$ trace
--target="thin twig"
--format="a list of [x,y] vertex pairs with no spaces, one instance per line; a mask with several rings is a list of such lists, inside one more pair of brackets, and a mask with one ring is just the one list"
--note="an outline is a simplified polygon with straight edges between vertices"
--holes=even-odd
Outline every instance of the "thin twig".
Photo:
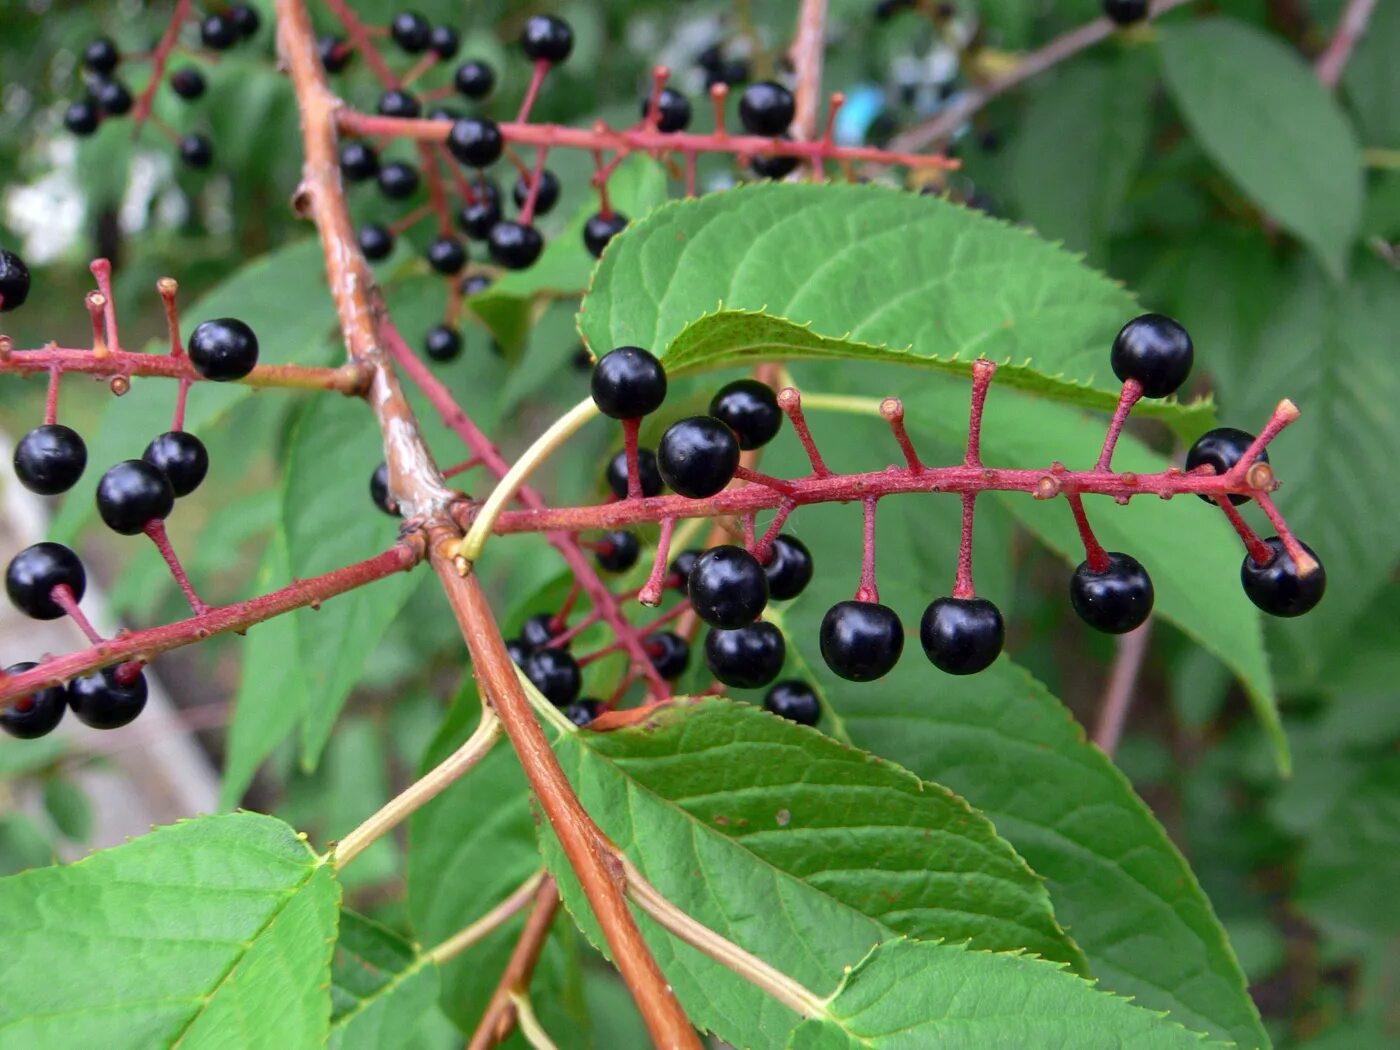
[[527,989],[530,977],[539,958],[560,904],[560,900],[555,881],[550,877],[545,877],[533,892],[533,908],[489,1003],[468,1045],[467,1050],[489,1050],[508,1034],[516,1019],[514,995]]
[[534,899],[537,892],[548,877],[546,872],[542,869],[533,873],[515,890],[479,919],[424,953],[434,963],[443,964],[468,950],[521,911]]
[[1150,615],[1139,627],[1119,637],[1117,641],[1117,651],[1092,736],[1093,741],[1110,759],[1115,754],[1136,692],[1137,682],[1149,644],[1153,620]]
[[1378,0],[1349,0],[1331,40],[1315,64],[1315,73],[1320,83],[1329,90],[1335,88],[1356,45],[1364,34]]

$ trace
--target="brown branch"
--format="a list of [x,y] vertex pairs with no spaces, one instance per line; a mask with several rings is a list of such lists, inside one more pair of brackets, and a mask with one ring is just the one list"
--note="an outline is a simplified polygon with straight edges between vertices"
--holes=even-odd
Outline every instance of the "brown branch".
[[1152,625],[1151,616],[1140,626],[1117,639],[1117,651],[1092,736],[1093,741],[1110,759],[1115,754],[1136,692],[1138,678],[1148,649]]
[[795,97],[795,113],[792,129],[793,138],[808,141],[815,139],[822,100],[821,95],[827,9],[827,0],[802,0],[797,29],[789,54],[796,73]]
[[1335,88],[1350,57],[1354,48],[1364,34],[1376,5],[1377,0],[1349,0],[1332,39],[1315,64],[1315,73],[1320,83],[1329,90]]
[[533,907],[490,1001],[468,1045],[468,1050],[488,1050],[506,1038],[515,1022],[514,995],[526,991],[561,902],[554,879],[546,876],[533,895]]

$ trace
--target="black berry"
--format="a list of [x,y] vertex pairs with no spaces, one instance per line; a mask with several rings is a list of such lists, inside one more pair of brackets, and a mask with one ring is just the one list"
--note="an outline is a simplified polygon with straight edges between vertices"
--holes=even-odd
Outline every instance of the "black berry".
[[101,115],[96,105],[88,101],[79,101],[71,103],[66,109],[64,116],[64,125],[72,133],[78,136],[87,136],[93,134],[99,126]]
[[[639,481],[643,497],[657,496],[662,491],[663,483],[658,469],[656,455],[649,449],[639,448],[637,455]],[[610,460],[605,472],[605,479],[610,489],[617,498],[624,499],[628,497],[628,478],[626,453],[623,449]]]
[[461,113],[440,106],[434,108],[428,112],[428,119],[436,121],[451,123],[461,118]]
[[481,294],[491,287],[492,281],[490,275],[478,272],[466,274],[459,283],[459,290],[464,296],[469,298]]
[[102,79],[94,83],[91,88],[92,94],[103,114],[110,116],[122,116],[130,111],[134,103],[131,93],[120,81],[113,79]]
[[489,64],[478,60],[469,60],[459,65],[454,75],[454,86],[459,93],[468,98],[476,100],[484,99],[491,94],[495,84],[495,71]]
[[599,700],[588,698],[583,698],[565,707],[563,713],[571,722],[580,728],[584,728],[593,722],[602,711],[602,705]]
[[201,23],[200,28],[201,39],[204,45],[216,51],[226,50],[234,46],[239,38],[238,28],[233,19],[225,14],[214,13],[206,16]]
[[794,116],[795,104],[793,95],[786,87],[771,81],[762,81],[750,85],[744,91],[739,104],[739,116],[744,126],[752,135],[777,136],[787,130]]
[[671,425],[665,432],[658,447],[657,458],[662,479],[676,492],[690,498],[705,498],[722,490],[733,479],[740,457],[739,440],[726,424],[710,416],[698,416],[683,419]]
[[527,57],[533,60],[541,60],[558,63],[567,59],[573,47],[573,35],[571,27],[562,19],[547,15],[536,15],[528,18],[521,34],[520,43]]
[[445,324],[438,324],[429,329],[425,336],[424,347],[426,353],[431,359],[442,362],[454,360],[461,354],[462,340],[460,333],[454,328]]
[[179,144],[179,151],[182,162],[189,167],[199,170],[207,169],[213,162],[213,147],[208,138],[200,134],[195,133],[181,137]]
[[806,546],[794,536],[784,533],[775,538],[772,547],[770,560],[764,567],[768,583],[769,595],[772,600],[789,600],[800,595],[812,579],[814,566],[810,552]]
[[[0,728],[13,737],[24,739],[34,739],[45,735],[53,730],[61,720],[68,703],[67,689],[63,686],[50,686],[14,700],[0,712]],[[26,661],[9,666],[5,670],[7,674],[14,675],[33,669],[38,664]]]
[[134,535],[142,532],[148,523],[166,518],[173,508],[175,495],[171,483],[162,471],[144,460],[126,460],[115,465],[104,474],[98,485],[96,499],[99,514],[108,527],[123,535]]
[[496,121],[481,117],[467,117],[454,122],[447,139],[447,147],[457,160],[472,167],[483,168],[495,162],[503,153],[504,141]]
[[0,249],[0,312],[7,312],[18,308],[23,305],[27,298],[31,287],[31,277],[26,265],[20,256],[9,250]]
[[566,651],[561,648],[545,648],[531,653],[525,658],[522,669],[535,688],[556,706],[565,707],[577,699],[581,688],[581,673],[577,661]]
[[343,176],[351,182],[361,182],[374,178],[379,172],[379,160],[377,152],[370,146],[361,142],[351,141],[342,145],[340,152],[340,169]]
[[389,490],[389,479],[387,463],[380,463],[372,473],[369,484],[369,490],[373,504],[386,514],[393,516],[398,516],[398,508],[396,503],[391,497]]
[[[534,215],[544,215],[549,213],[558,202],[561,187],[558,179],[552,171],[546,169],[541,172],[534,210]],[[533,177],[528,179],[522,174],[513,186],[512,196],[518,208],[523,208],[527,202]]]
[[418,189],[420,182],[420,175],[415,167],[405,162],[395,161],[381,166],[378,176],[378,185],[381,193],[388,199],[405,199],[412,196]]
[[1186,330],[1172,318],[1158,314],[1144,314],[1127,323],[1120,331],[1114,341],[1111,352],[1111,367],[1121,381],[1135,380],[1142,385],[1144,397],[1159,398],[1172,394],[1183,384],[1190,372],[1194,356],[1193,344]]
[[450,276],[459,273],[467,263],[467,253],[464,245],[454,237],[444,235],[436,238],[429,245],[426,257],[431,267],[439,273]]
[[603,414],[616,419],[640,418],[656,410],[663,403],[667,390],[666,373],[660,361],[646,350],[633,346],[621,346],[604,355],[594,368],[591,378],[591,391],[593,399]]
[[534,226],[503,219],[492,227],[488,239],[488,251],[494,261],[507,269],[518,270],[527,269],[537,261],[543,249],[543,239]]
[[744,548],[732,545],[722,545],[706,551],[697,559],[688,577],[687,589],[695,614],[709,626],[721,628],[737,628],[753,622],[762,612],[768,601],[768,587],[766,575],[757,560]]
[[995,603],[979,598],[961,599],[953,597],[940,597],[932,602],[924,612],[920,627],[920,637],[925,653],[933,664],[945,672],[958,675],[974,674],[990,666],[1001,652],[1004,641],[1004,621]]
[[1151,612],[1154,598],[1154,589],[1148,573],[1135,558],[1119,552],[1109,552],[1109,566],[1102,572],[1092,571],[1087,560],[1079,564],[1071,579],[1070,596],[1075,612],[1090,626],[1105,633],[1122,634],[1139,627]]
[[317,39],[318,54],[323,66],[328,73],[337,73],[344,70],[354,55],[353,49],[342,39],[333,35],[323,35]]
[[395,236],[385,227],[376,223],[371,223],[364,226],[357,235],[357,240],[361,250],[367,259],[374,261],[379,261],[390,256],[395,243]]
[[[1293,559],[1289,556],[1280,538],[1272,537],[1265,541],[1274,555],[1266,564],[1260,565],[1247,553],[1241,567],[1241,581],[1247,596],[1261,610],[1271,615],[1281,617],[1294,617],[1302,615],[1314,608],[1323,597],[1326,586],[1326,572],[1320,561],[1316,570],[1306,577],[1300,577]],[[1314,552],[1305,544],[1301,544],[1304,550],[1316,559]]]
[[774,684],[765,697],[763,706],[770,712],[802,725],[815,726],[820,719],[821,705],[815,690],[802,680],[789,679]]
[[1104,14],[1117,25],[1122,26],[1130,25],[1144,20],[1148,14],[1148,0],[1104,0],[1103,5]]
[[753,379],[740,379],[725,385],[713,398],[709,407],[709,414],[724,422],[737,435],[741,450],[751,450],[767,444],[779,431],[783,418],[775,392],[768,385]]
[[823,658],[833,672],[845,679],[859,682],[875,680],[887,674],[897,663],[904,645],[904,630],[895,612],[883,604],[854,600],[837,603],[826,614],[820,627],[820,647]]
[[252,329],[242,321],[231,317],[202,322],[189,339],[189,355],[194,368],[207,379],[215,381],[237,380],[247,376],[257,364],[259,353],[258,339]]
[[665,585],[684,592],[688,587],[689,576],[700,556],[704,552],[696,549],[689,549],[679,553],[671,562],[665,581]]
[[14,466],[18,479],[29,490],[42,495],[54,495],[67,491],[80,479],[87,462],[86,446],[80,435],[69,427],[59,424],[44,424],[28,432],[15,448]]
[[85,48],[83,54],[83,64],[86,69],[95,74],[102,76],[109,74],[116,68],[120,59],[120,54],[114,42],[108,37],[99,37],[90,42]]
[[474,185],[477,195],[477,199],[464,205],[459,212],[458,217],[459,224],[469,237],[476,240],[488,240],[493,227],[501,221],[500,190],[493,181],[482,179]]
[[229,11],[229,15],[237,29],[240,36],[246,39],[254,36],[260,27],[260,17],[256,9],[246,3],[239,3],[232,6]]
[[209,459],[206,447],[196,436],[185,431],[170,431],[159,436],[150,443],[145,450],[142,458],[165,474],[177,498],[187,496],[198,488],[207,474]]
[[775,180],[779,180],[785,178],[796,170],[800,159],[795,156],[784,154],[772,154],[768,155],[756,154],[749,159],[750,168],[757,177]]
[[170,77],[170,84],[176,95],[185,100],[194,100],[203,96],[206,90],[206,82],[204,77],[198,69],[187,66],[173,72]]
[[6,588],[8,596],[17,609],[33,619],[44,620],[58,619],[65,615],[64,610],[51,599],[54,587],[66,585],[72,593],[73,601],[80,601],[85,593],[86,575],[81,561],[71,549],[53,542],[41,542],[19,552],[10,562],[6,574]]
[[434,26],[430,33],[429,46],[430,50],[441,60],[449,60],[455,57],[460,47],[460,37],[456,30],[448,26]]
[[623,530],[608,531],[599,541],[595,549],[595,557],[600,567],[609,572],[622,572],[631,568],[637,563],[640,553],[640,544],[633,533]]
[[520,640],[528,652],[544,648],[556,637],[562,633],[563,627],[555,625],[555,614],[549,612],[532,615],[522,624]]
[[431,28],[429,22],[419,13],[405,11],[396,15],[391,24],[391,36],[395,43],[404,51],[411,54],[421,53],[429,47],[431,40]]
[[[1236,428],[1220,427],[1203,434],[1193,445],[1186,456],[1185,469],[1190,472],[1204,465],[1213,466],[1216,476],[1226,474],[1239,463],[1254,441],[1254,436]],[[1251,498],[1246,495],[1231,494],[1229,498],[1234,505],[1241,505]],[[1254,462],[1269,462],[1267,450],[1261,449]],[[1214,500],[1201,494],[1201,500],[1214,504]]]
[[412,93],[399,89],[392,89],[383,93],[379,99],[377,107],[379,114],[388,117],[409,119],[418,117],[421,113],[421,103]]
[[[692,113],[690,101],[685,95],[669,87],[663,89],[658,99],[658,117],[657,130],[667,133],[682,131],[689,125]],[[651,98],[646,96],[641,103],[641,115],[645,118],[650,114]]]
[[678,678],[688,667],[690,655],[690,646],[683,638],[674,632],[662,631],[648,636],[643,640],[643,645],[653,666],[662,679],[671,680]]
[[518,666],[523,667],[525,661],[532,650],[524,644],[522,639],[508,639],[505,644],[508,654],[513,662]]
[[712,674],[722,683],[737,688],[759,688],[773,681],[781,671],[786,655],[785,641],[781,632],[775,625],[762,621],[732,630],[717,629],[709,631],[705,643],[706,663]]
[[600,213],[594,214],[585,223],[583,237],[586,248],[595,258],[600,257],[609,242],[626,228],[629,221],[627,217],[619,212],[614,211],[606,216]]
[[97,729],[114,729],[127,725],[141,713],[147,701],[148,688],[144,673],[138,671],[130,683],[121,683],[116,667],[107,669],[75,679],[68,686],[68,700],[75,716],[87,726]]

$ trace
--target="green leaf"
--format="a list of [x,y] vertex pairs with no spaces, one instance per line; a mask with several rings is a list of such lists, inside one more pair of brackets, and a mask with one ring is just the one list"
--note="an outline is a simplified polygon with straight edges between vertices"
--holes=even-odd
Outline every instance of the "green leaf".
[[91,803],[83,789],[72,781],[56,775],[45,779],[43,785],[43,800],[45,811],[63,836],[72,842],[85,843],[90,839],[93,831],[93,815]]
[[394,932],[350,910],[342,911],[331,973],[331,1023],[328,1050],[399,1050],[413,1045],[422,1023],[436,1010],[439,983],[437,967],[409,942]]
[[847,974],[827,1008],[828,1016],[807,1021],[794,1031],[786,1045],[793,1050],[840,1050],[847,1047],[880,1050],[937,1046],[941,1050],[983,1050],[988,1047],[1080,1048],[1094,1046],[1135,1048],[1199,1048],[1210,1044],[1165,1016],[1136,1007],[1128,1000],[1096,991],[1094,985],[1044,961],[1010,955],[974,952],[958,946],[931,944],[901,939],[884,942]]
[[0,934],[8,948],[0,959],[0,1042],[15,1046],[138,1048],[179,1044],[190,1047],[211,1045],[274,1046],[297,1050],[323,1045],[328,1030],[330,962],[340,894],[332,872],[290,827],[270,817],[241,812],[178,823],[70,865],[38,869],[0,881]]
[[947,201],[871,185],[803,185],[782,183],[741,188],[665,205],[618,237],[605,254],[580,312],[580,329],[596,353],[624,344],[642,345],[670,358],[683,331],[688,344],[705,340],[705,353],[688,350],[677,372],[730,364],[760,353],[768,359],[812,355],[812,339],[788,346],[771,325],[710,338],[707,325],[734,325],[734,310],[781,318],[825,341],[855,344],[845,354],[870,360],[967,371],[979,355],[1007,365],[1006,381],[1058,398],[1105,407],[1115,405],[1119,386],[1108,367],[1107,350],[1120,326],[1138,310],[1131,296],[1115,283],[1084,266],[1068,253],[1024,231]]
[[[666,706],[640,726],[611,732],[566,734],[556,742],[559,759],[591,815],[669,899],[700,921],[759,955],[810,988],[830,989],[843,966],[855,964],[874,944],[894,934],[960,941],[985,950],[1028,950],[1081,965],[1079,952],[1058,927],[1040,882],[980,815],[949,791],[881,761],[755,708],[723,699],[702,699]],[[695,1022],[740,1045],[774,1045],[794,1021],[793,1014],[654,927],[650,943]],[[596,937],[596,928],[549,834],[544,851],[576,919]]]
[[1363,161],[1355,134],[1334,98],[1321,86],[1310,69],[1288,45],[1244,23],[1221,17],[1159,26],[1160,51],[1167,83],[1188,125],[1202,146],[1251,199],[1305,242],[1320,257],[1333,277],[1340,278],[1361,216]]

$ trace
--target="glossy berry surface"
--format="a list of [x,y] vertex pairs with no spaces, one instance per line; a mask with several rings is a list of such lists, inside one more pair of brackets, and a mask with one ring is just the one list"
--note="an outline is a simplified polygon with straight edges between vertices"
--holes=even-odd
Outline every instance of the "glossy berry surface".
[[495,71],[489,64],[478,60],[471,60],[460,64],[454,74],[454,86],[457,91],[468,99],[481,100],[489,96],[495,85]]
[[143,460],[126,460],[115,465],[104,474],[97,487],[96,501],[99,513],[106,525],[121,535],[139,534],[152,520],[163,520],[173,509],[175,494],[170,481],[161,470]]
[[370,223],[361,228],[357,235],[357,239],[360,249],[368,260],[379,261],[390,256],[395,243],[395,236],[385,227],[376,223]]
[[535,15],[528,18],[520,35],[520,44],[527,57],[533,60],[541,60],[558,63],[567,59],[573,47],[573,33],[571,27],[562,19],[547,15]]
[[[1217,476],[1228,473],[1243,457],[1254,440],[1254,436],[1237,428],[1221,427],[1210,431],[1200,437],[1189,450],[1185,462],[1185,468],[1188,473],[1199,467],[1207,465],[1213,467]],[[1249,501],[1250,496],[1233,494],[1229,496],[1231,504],[1240,505]],[[1269,462],[1267,450],[1261,449],[1254,462]],[[1202,494],[1201,500],[1214,504],[1214,500]]]
[[690,646],[680,635],[669,631],[661,631],[648,636],[643,640],[643,646],[653,666],[662,679],[671,680],[678,678],[688,667],[690,656]]
[[809,550],[800,540],[789,534],[783,533],[776,537],[772,545],[770,561],[763,567],[768,583],[770,598],[774,600],[789,600],[800,595],[810,582],[814,571],[813,559]]
[[45,424],[30,430],[16,446],[13,462],[16,474],[20,482],[31,491],[43,495],[55,495],[67,491],[82,477],[87,461],[87,451],[84,441],[77,432],[62,424]]
[[554,614],[547,612],[533,615],[525,620],[522,626],[519,640],[529,652],[546,647],[550,642],[562,632],[563,627],[556,627]]
[[1144,396],[1150,398],[1166,397],[1179,389],[1190,373],[1194,358],[1193,344],[1186,330],[1172,318],[1158,314],[1145,314],[1128,322],[1115,337],[1110,356],[1112,370],[1121,381],[1135,380],[1141,384]]
[[594,214],[585,222],[583,237],[586,249],[596,258],[601,256],[608,243],[628,225],[629,219],[624,215],[615,211],[606,216],[600,213]]
[[766,384],[753,379],[740,379],[725,385],[711,400],[709,414],[724,422],[738,437],[741,450],[751,450],[764,446],[776,435],[781,427],[783,418],[775,392]]
[[[1326,572],[1320,561],[1316,570],[1306,577],[1300,577],[1293,559],[1289,556],[1280,538],[1272,537],[1265,541],[1274,554],[1266,565],[1259,565],[1247,553],[1241,567],[1241,581],[1247,596],[1259,609],[1271,615],[1281,617],[1297,617],[1310,611],[1322,600],[1326,587]],[[1307,544],[1301,544],[1304,550],[1315,558],[1315,554]]]
[[771,81],[762,81],[749,85],[742,94],[739,105],[739,116],[746,130],[753,135],[776,136],[786,132],[795,114],[795,103],[793,95],[786,87]]
[[372,472],[369,484],[369,490],[372,502],[383,512],[391,516],[398,516],[398,510],[397,505],[391,497],[389,489],[389,477],[387,463],[382,463]]
[[489,240],[491,231],[501,220],[500,191],[493,181],[483,179],[472,183],[478,199],[463,205],[458,214],[458,222],[468,237],[477,240]]
[[148,695],[148,688],[144,673],[138,672],[130,682],[124,684],[119,680],[116,668],[109,668],[75,679],[68,686],[69,704],[75,716],[87,726],[97,729],[114,729],[127,725],[143,711]]
[[98,75],[109,75],[118,65],[120,58],[119,52],[114,42],[108,37],[100,37],[93,40],[83,49],[83,66],[89,71]]
[[778,180],[785,178],[797,169],[799,158],[785,154],[775,154],[765,155],[759,154],[750,158],[750,168],[756,176],[767,179]]
[[256,34],[261,24],[261,20],[257,10],[249,4],[245,3],[233,4],[229,11],[229,15],[235,26],[240,36],[246,39]]
[[206,90],[206,81],[200,71],[193,67],[183,67],[170,75],[170,85],[177,96],[188,101],[197,99],[203,96]]
[[683,591],[687,591],[689,576],[703,551],[696,549],[688,549],[681,552],[674,557],[669,567],[665,582],[666,586]]
[[[67,689],[63,686],[51,686],[19,698],[0,711],[0,729],[11,736],[21,739],[36,739],[49,733],[59,724],[68,705]],[[38,664],[26,661],[4,668],[7,674],[14,675],[33,669]]]
[[578,663],[568,652],[560,648],[548,648],[532,652],[525,658],[522,669],[533,685],[549,700],[557,706],[564,707],[576,700],[581,688],[581,673]]
[[64,124],[68,131],[78,136],[85,136],[90,135],[96,131],[100,123],[101,115],[96,105],[87,101],[78,101],[72,103],[66,108],[63,120]]
[[492,283],[491,276],[480,272],[467,274],[459,283],[459,289],[464,296],[468,298],[480,294],[488,289]]
[[431,25],[422,15],[415,12],[406,11],[398,13],[393,19],[390,28],[392,38],[397,46],[404,51],[411,54],[421,53],[429,47],[431,36]]
[[337,73],[345,70],[354,54],[353,49],[341,38],[328,34],[317,38],[317,51],[323,66],[328,73]]
[[615,530],[607,533],[601,538],[595,551],[596,560],[601,568],[610,572],[623,572],[633,567],[638,561],[640,554],[640,545],[634,533],[623,530]]
[[8,250],[0,249],[0,312],[7,312],[19,308],[27,299],[31,285],[31,277],[26,265],[20,256]]
[[525,270],[537,261],[543,249],[544,244],[542,236],[533,226],[507,220],[499,222],[491,229],[488,239],[488,250],[493,261],[507,269],[514,270]]
[[[649,449],[639,448],[637,455],[639,481],[643,497],[657,496],[662,491],[663,483],[658,469],[656,455]],[[628,495],[627,453],[623,450],[617,453],[608,464],[605,473],[605,479],[609,488],[618,499],[625,499]]]
[[430,265],[436,272],[449,276],[459,273],[467,263],[467,254],[465,246],[456,238],[448,236],[439,236],[430,243],[426,256]]
[[1118,552],[1109,552],[1109,566],[1102,572],[1094,572],[1087,561],[1081,562],[1074,572],[1070,585],[1071,604],[1082,620],[1096,630],[1114,634],[1126,633],[1141,625],[1153,609],[1154,589],[1149,575],[1140,563],[1129,555]]
[[[682,131],[689,125],[692,114],[691,104],[688,98],[680,92],[668,87],[662,90],[658,99],[657,111],[658,115],[657,130],[667,133]],[[650,96],[641,101],[641,115],[644,119],[650,114],[651,104]]]
[[586,727],[594,721],[602,711],[602,704],[598,699],[584,698],[564,707],[563,713],[572,723],[580,728]]
[[199,134],[189,134],[181,138],[179,144],[179,152],[182,162],[190,167],[201,170],[206,169],[213,163],[213,146],[207,137]]
[[382,94],[377,105],[377,110],[380,115],[393,118],[410,119],[418,117],[422,112],[421,102],[412,93],[398,89],[391,89]]
[[207,379],[215,381],[231,381],[246,377],[256,366],[259,354],[258,339],[250,326],[240,320],[232,318],[222,318],[202,322],[190,337],[188,352],[194,368]]
[[687,590],[696,615],[709,626],[728,629],[737,628],[753,622],[762,612],[768,601],[767,577],[757,559],[744,548],[733,545],[722,545],[706,551],[697,559],[688,577]]
[[375,178],[379,171],[379,158],[377,152],[370,146],[361,142],[351,141],[342,145],[339,159],[341,174],[350,182],[360,182]]
[[[561,186],[558,178],[552,171],[546,169],[541,172],[536,197],[534,214],[538,216],[548,214],[558,202]],[[523,175],[517,178],[512,191],[513,200],[518,208],[523,208],[527,202],[533,177],[528,179]]]
[[940,597],[932,602],[924,612],[920,626],[920,639],[925,652],[931,662],[943,672],[958,675],[976,674],[990,666],[1001,652],[1004,642],[1005,630],[1002,616],[995,603],[979,598],[962,599],[951,597]]
[[438,59],[446,61],[455,57],[460,48],[460,37],[456,30],[448,26],[436,26],[431,29],[429,40],[429,48]]
[[1117,25],[1126,26],[1142,21],[1147,17],[1149,8],[1148,0],[1104,0],[1103,9],[1105,16]]
[[177,498],[187,496],[198,488],[207,474],[209,463],[208,452],[202,441],[194,435],[185,431],[170,431],[159,436],[147,446],[142,456],[143,460],[163,472]]
[[457,160],[471,167],[484,168],[495,162],[503,154],[504,142],[498,125],[488,118],[476,117],[467,117],[454,122],[447,139],[447,147]]
[[103,114],[111,116],[121,116],[129,113],[135,101],[129,90],[119,80],[99,80],[92,85],[92,94]]
[[802,680],[790,679],[775,683],[764,698],[763,706],[769,712],[802,725],[814,726],[820,721],[821,707],[819,699],[814,689]]
[[377,182],[380,192],[388,199],[405,199],[412,196],[418,189],[420,182],[419,172],[413,165],[399,161],[382,165],[378,173]]
[[10,562],[6,574],[6,591],[13,605],[30,618],[41,620],[54,620],[65,615],[64,609],[52,600],[52,591],[56,586],[67,585],[75,601],[80,601],[85,593],[86,575],[81,561],[71,549],[60,544],[46,541],[31,546],[18,553]]
[[202,21],[200,27],[201,40],[206,47],[218,51],[228,50],[238,42],[239,32],[234,20],[226,14],[214,13],[206,16]]
[[740,456],[739,442],[733,431],[724,423],[710,416],[697,416],[678,421],[665,430],[657,451],[658,465],[663,481],[678,494],[691,498],[705,498],[723,490],[733,478]]
[[786,655],[786,645],[781,631],[773,624],[762,621],[732,630],[718,629],[708,632],[705,642],[705,657],[707,666],[716,679],[729,686],[739,688],[759,688],[772,682],[781,671]]
[[904,630],[895,612],[883,604],[853,600],[838,603],[827,612],[822,621],[819,638],[822,656],[832,671],[844,679],[860,682],[875,680],[887,674],[897,663],[904,645]]
[[429,329],[425,336],[424,349],[428,356],[435,361],[444,362],[452,361],[460,355],[462,348],[462,339],[460,333],[453,327],[443,324],[438,324]]
[[667,383],[665,371],[660,361],[645,349],[633,346],[623,346],[614,349],[600,358],[591,375],[591,392],[593,399],[602,413],[616,419],[640,418],[658,409],[666,397]]

